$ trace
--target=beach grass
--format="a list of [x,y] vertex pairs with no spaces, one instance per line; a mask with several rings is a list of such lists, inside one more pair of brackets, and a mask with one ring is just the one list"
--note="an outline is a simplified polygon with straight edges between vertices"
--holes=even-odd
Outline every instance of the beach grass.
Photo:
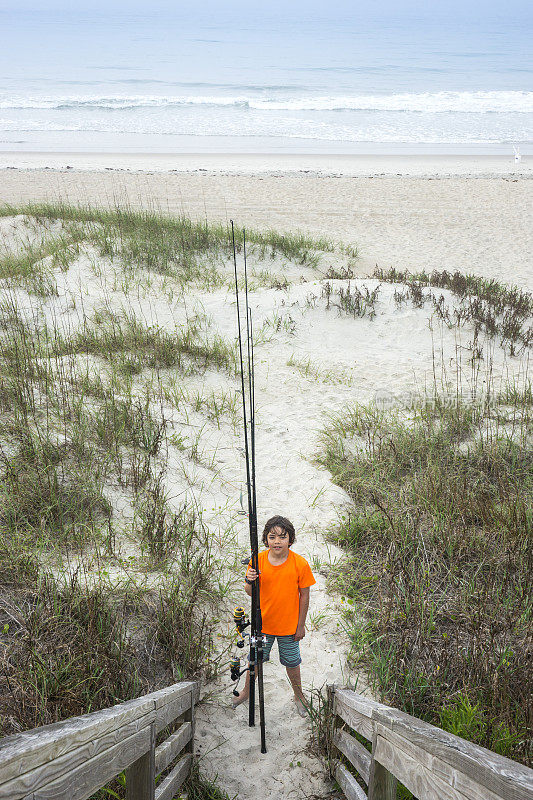
[[4,735],[103,708],[187,677],[209,676],[216,671],[221,655],[214,650],[216,609],[221,599],[220,583],[212,580],[215,559],[207,531],[197,515],[176,517],[160,503],[158,507],[164,525],[170,520],[169,530],[162,539],[158,531],[147,531],[150,519],[145,515],[141,543],[148,548],[152,564],[160,566],[163,558],[170,561],[153,588],[144,586],[133,575],[110,578],[113,561],[101,556],[87,560],[79,559],[69,569],[45,568],[52,554],[47,539],[38,541],[35,533],[30,539],[26,530],[15,534],[1,523],[0,569],[3,603],[0,616],[3,627],[1,728]]
[[225,342],[220,336],[209,337],[199,320],[195,318],[171,333],[156,325],[149,325],[131,313],[114,313],[104,309],[84,324],[83,329],[69,336],[56,336],[52,354],[59,356],[83,353],[98,356],[112,362],[117,362],[123,372],[137,374],[146,367],[156,369],[180,369],[186,371],[196,367],[204,370],[211,366],[236,374],[237,368],[236,347]]
[[328,369],[317,366],[313,360],[309,358],[299,358],[292,354],[288,360],[286,365],[295,369],[301,376],[310,381],[334,384],[345,384],[350,383],[351,377],[347,372],[340,369]]
[[[0,307],[0,530],[1,622],[3,626],[1,731],[8,734],[100,709],[186,677],[208,677],[217,671],[224,651],[219,641],[215,651],[216,610],[229,588],[199,509],[186,503],[176,509],[164,488],[165,462],[161,452],[174,445],[168,436],[161,373],[196,375],[215,368],[235,376],[235,347],[216,336],[211,337],[204,319],[197,316],[172,333],[125,312],[109,313],[109,299],[89,317],[81,306],[76,324],[49,314],[50,291],[35,292],[31,278],[53,253],[49,242],[15,261],[5,258]],[[189,403],[213,421],[236,414],[234,393],[198,394]],[[116,499],[132,513],[123,520],[117,512]],[[45,273],[69,268],[66,257]],[[83,239],[76,228],[68,242]]]
[[332,418],[324,435],[321,462],[353,500],[330,537],[348,551],[344,564],[330,574],[331,588],[345,600],[344,629],[351,643],[351,662],[367,669],[371,687],[387,702],[508,757],[531,764],[532,695],[533,677],[529,647],[532,617],[533,463],[531,443],[533,416],[523,394],[510,391],[501,402],[479,399],[472,401],[434,397],[407,412],[355,405]]
[[201,773],[200,764],[194,764],[191,773],[184,785],[183,792],[186,793],[187,800],[236,800],[236,796],[230,797],[217,783],[217,775],[214,779],[210,779]]
[[40,240],[36,242],[30,240],[19,243],[16,252],[6,252],[0,255],[0,281],[8,285],[20,285],[30,293],[46,297],[57,293],[57,288],[53,273],[59,267],[62,271],[66,271],[71,263],[80,254],[80,242],[83,236],[78,232],[66,231],[61,234],[51,234],[45,231],[41,235]]
[[[5,204],[0,210],[0,216],[24,216],[40,221],[61,221],[69,226],[68,230],[98,246],[101,254],[112,258],[118,256],[125,265],[140,267],[162,274],[172,274],[184,282],[193,279],[205,280],[206,276],[212,275],[211,285],[219,285],[220,276],[214,263],[202,266],[199,262],[200,257],[215,255],[228,259],[232,258],[232,240],[230,226],[218,223],[196,222],[185,216],[173,217],[155,210],[137,211],[125,205],[113,208],[73,205],[59,201],[54,203],[30,203],[16,207]],[[325,237],[311,237],[303,233],[280,233],[276,230],[258,231],[250,229],[245,234],[249,253],[261,259],[274,258],[278,255],[300,265],[313,267],[318,265],[320,253],[333,252],[335,244]],[[238,252],[242,250],[244,238],[243,230],[235,226],[235,242]]]
[[335,287],[328,281],[323,284],[322,291],[322,296],[326,301],[326,311],[335,308],[340,312],[355,318],[368,317],[371,321],[376,315],[375,306],[379,296],[380,287],[378,286],[371,290],[365,285],[360,287],[356,284],[352,285],[349,279],[348,284],[344,285],[340,284]]
[[[438,271],[413,273],[392,268],[388,270],[376,269],[373,275],[383,281],[401,284],[406,288],[396,292],[395,299],[398,304],[410,300],[415,307],[421,307],[428,301],[433,303],[436,314],[450,326],[459,324],[470,323],[474,328],[474,340],[482,333],[492,337],[499,337],[502,345],[507,347],[511,355],[528,350],[533,343],[533,295],[514,286],[509,286],[499,281],[470,274],[465,275],[459,272]],[[423,287],[434,287],[447,289],[462,302],[451,312],[443,295],[438,297],[432,292],[423,292]]]

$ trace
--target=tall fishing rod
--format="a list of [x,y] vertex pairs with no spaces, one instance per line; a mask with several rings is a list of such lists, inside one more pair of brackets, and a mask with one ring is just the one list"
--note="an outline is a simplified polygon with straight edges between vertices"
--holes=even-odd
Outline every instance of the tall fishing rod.
[[[248,301],[248,288],[245,232],[243,230],[243,243],[245,287],[246,333],[246,357],[249,419],[247,419],[247,407],[245,381],[245,364],[243,351],[236,251],[234,225],[231,221],[237,315],[243,413],[249,528],[252,567],[259,575],[256,488],[255,453],[255,399],[253,345],[253,331],[252,316]],[[250,678],[249,701],[249,726],[255,726],[255,675],[257,670],[261,737],[261,753],[266,752],[263,670],[263,640],[259,579],[257,578],[251,585],[251,609],[249,666]]]
[[[248,301],[248,289],[246,243],[246,235],[243,229],[243,245],[245,288],[245,294],[247,317],[248,365],[250,409],[251,464],[251,477],[253,524],[253,532],[252,536],[254,544],[255,557],[257,564],[256,571],[258,571],[258,543],[257,520],[255,447],[255,382],[253,336],[253,323],[252,314]],[[261,752],[266,753],[264,695],[263,668],[263,651],[264,639],[262,631],[262,619],[260,607],[260,585],[258,579],[253,584],[257,584],[256,615],[257,661],[257,674],[259,706],[261,737]]]

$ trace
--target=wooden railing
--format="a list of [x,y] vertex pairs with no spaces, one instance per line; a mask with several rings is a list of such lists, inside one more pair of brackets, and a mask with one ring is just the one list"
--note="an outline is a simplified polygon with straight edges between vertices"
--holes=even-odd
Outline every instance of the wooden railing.
[[[38,728],[0,741],[0,800],[85,800],[124,770],[126,775],[126,791],[128,800],[172,800],[191,769],[194,732],[194,707],[199,695],[199,687],[197,682],[183,682],[107,709]],[[172,735],[156,747],[156,735],[177,720],[182,722]],[[156,787],[156,776],[169,767],[179,754],[186,750],[171,771]]]
[[[353,775],[339,759],[334,762],[335,777],[348,800],[396,800],[397,781],[401,782],[419,800],[533,800],[533,770],[397,710],[369,699],[349,690],[328,687],[329,700],[335,716],[334,746],[348,761],[368,787],[366,793]],[[371,752],[357,739],[343,728],[343,723],[373,744]]]

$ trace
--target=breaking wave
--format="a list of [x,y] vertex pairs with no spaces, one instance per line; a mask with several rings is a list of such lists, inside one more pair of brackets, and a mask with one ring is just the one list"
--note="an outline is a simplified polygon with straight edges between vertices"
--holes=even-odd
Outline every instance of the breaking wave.
[[76,96],[20,98],[15,97],[0,99],[0,109],[48,109],[52,110],[85,109],[101,109],[116,110],[142,108],[162,108],[186,106],[235,107],[267,111],[376,111],[430,113],[492,113],[496,114],[533,112],[533,92],[519,91],[501,91],[401,93],[393,94],[300,97],[296,96],[284,98],[274,97],[227,96],[221,95],[169,96],[146,95],[109,97],[105,96],[90,97]]

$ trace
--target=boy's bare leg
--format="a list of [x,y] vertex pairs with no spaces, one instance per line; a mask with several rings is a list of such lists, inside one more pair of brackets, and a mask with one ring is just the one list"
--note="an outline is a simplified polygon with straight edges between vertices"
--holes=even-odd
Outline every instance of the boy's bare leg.
[[[293,689],[295,700],[304,707],[304,711],[303,715],[305,716],[305,709],[307,705],[302,689],[301,680],[300,666],[295,667],[286,667],[287,674]],[[235,708],[236,707],[247,700],[249,696],[250,686],[250,673],[247,669],[245,680],[245,685],[237,697],[233,696],[232,703]]]
[[286,667],[287,674],[292,686],[296,700],[298,700],[306,706],[306,701],[303,692],[301,682],[300,666],[299,665],[295,667]]

